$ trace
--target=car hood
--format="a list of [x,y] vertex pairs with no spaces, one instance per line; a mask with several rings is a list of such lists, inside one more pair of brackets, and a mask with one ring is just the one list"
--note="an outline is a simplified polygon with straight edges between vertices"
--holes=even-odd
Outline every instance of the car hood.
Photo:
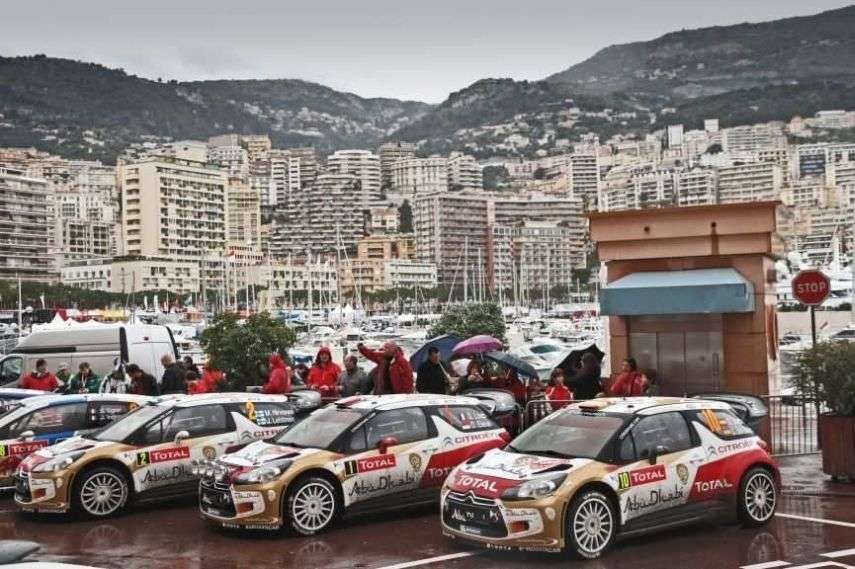
[[283,459],[290,459],[295,460],[321,452],[321,449],[311,448],[299,448],[268,443],[263,441],[258,441],[248,445],[239,451],[221,457],[220,462],[227,467],[243,469],[260,466],[267,463]]
[[125,446],[115,442],[105,441],[97,441],[80,437],[74,437],[56,444],[40,449],[32,454],[22,461],[20,466],[21,470],[26,471],[37,465],[59,456],[78,452],[87,453],[97,449],[99,450],[111,446]]

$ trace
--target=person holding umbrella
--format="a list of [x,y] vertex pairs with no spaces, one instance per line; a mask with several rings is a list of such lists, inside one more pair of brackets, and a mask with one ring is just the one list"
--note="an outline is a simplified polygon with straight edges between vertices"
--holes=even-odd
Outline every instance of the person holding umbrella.
[[426,361],[419,366],[417,373],[417,381],[416,385],[418,393],[446,394],[449,388],[450,376],[444,367],[441,360],[439,347],[431,346],[428,350],[428,356]]

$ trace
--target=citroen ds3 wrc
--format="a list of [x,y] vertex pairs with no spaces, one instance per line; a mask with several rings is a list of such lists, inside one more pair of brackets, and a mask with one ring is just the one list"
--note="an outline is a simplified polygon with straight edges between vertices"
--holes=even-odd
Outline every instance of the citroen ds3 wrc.
[[285,396],[217,393],[189,397],[165,398],[150,406],[142,407],[123,418],[92,434],[74,438],[39,450],[22,461],[15,475],[15,502],[21,510],[33,512],[75,512],[91,517],[105,517],[118,513],[134,501],[165,499],[196,492],[199,480],[192,472],[191,460],[216,457],[259,439],[270,437],[294,422],[294,407]]
[[69,438],[97,430],[140,406],[150,404],[154,399],[142,396],[119,394],[83,394],[79,395],[41,395],[15,401],[5,401],[0,419],[0,489],[12,489],[14,485],[14,474],[20,462],[32,452]]
[[775,513],[780,480],[777,466],[759,437],[739,419],[725,402],[666,398],[629,398],[625,399],[601,399],[575,404],[552,414],[528,429],[503,450],[493,450],[462,464],[450,474],[441,493],[441,518],[444,535],[498,549],[514,549],[538,551],[568,551],[580,558],[597,558],[616,538],[720,516],[736,517],[747,525],[762,525]]
[[507,443],[510,435],[493,421],[475,399],[433,395],[386,395],[347,398],[318,410],[270,442],[256,442],[235,453],[201,464],[200,507],[202,514],[215,524],[230,528],[277,529],[285,526],[302,535],[311,535],[326,529],[342,514],[429,502],[436,503],[442,482],[452,468],[467,459]]

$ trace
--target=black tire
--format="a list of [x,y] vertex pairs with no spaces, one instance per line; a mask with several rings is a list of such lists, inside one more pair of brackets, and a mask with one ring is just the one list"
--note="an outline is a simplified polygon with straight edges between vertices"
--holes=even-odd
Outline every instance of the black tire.
[[122,512],[130,500],[132,492],[128,478],[124,472],[111,466],[97,466],[83,471],[76,476],[72,490],[72,508],[74,513],[87,518],[109,518]]
[[295,481],[290,485],[283,503],[283,524],[287,524],[294,533],[304,536],[310,536],[321,532],[332,526],[340,515],[343,508],[339,493],[333,483],[322,477],[308,476]]
[[766,524],[774,515],[777,505],[777,488],[774,477],[768,470],[756,466],[744,474],[740,483],[737,498],[737,512],[740,523],[745,527],[758,527]]
[[619,520],[611,499],[605,494],[597,490],[584,490],[575,496],[568,509],[565,528],[565,550],[574,557],[581,559],[595,559],[599,557],[606,551],[613,541],[617,532]]

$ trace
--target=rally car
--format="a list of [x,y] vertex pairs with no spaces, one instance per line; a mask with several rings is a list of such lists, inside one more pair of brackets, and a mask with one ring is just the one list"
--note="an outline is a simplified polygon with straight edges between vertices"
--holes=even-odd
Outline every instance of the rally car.
[[431,395],[384,395],[346,398],[316,411],[272,441],[254,443],[235,453],[198,465],[198,471],[202,476],[199,495],[201,513],[215,524],[230,528],[275,529],[288,525],[296,534],[311,535],[326,529],[346,510],[351,514],[361,511],[436,501],[440,487],[449,471],[459,463],[485,451],[505,445],[509,437],[472,398]]
[[582,558],[597,558],[617,538],[723,515],[738,517],[745,525],[762,525],[775,513],[780,480],[777,466],[763,443],[724,402],[667,398],[629,398],[625,399],[599,399],[578,403],[554,413],[524,432],[503,450],[490,451],[459,466],[448,476],[441,493],[441,520],[444,535],[494,548],[536,551],[568,551]]
[[91,517],[106,517],[120,512],[133,501],[164,499],[197,492],[198,478],[191,471],[191,461],[206,458],[212,459],[256,440],[272,436],[294,422],[294,407],[285,396],[253,394],[218,393],[175,398],[162,398],[152,405],[144,407],[92,434],[75,438],[39,450],[22,461],[15,475],[15,502],[21,510],[33,512],[75,512]]
[[142,405],[149,404],[153,399],[141,396],[117,394],[86,394],[82,395],[41,395],[13,401],[7,401],[0,416],[0,489],[7,490],[13,488],[13,476],[20,462],[32,452],[68,438],[96,430]]

